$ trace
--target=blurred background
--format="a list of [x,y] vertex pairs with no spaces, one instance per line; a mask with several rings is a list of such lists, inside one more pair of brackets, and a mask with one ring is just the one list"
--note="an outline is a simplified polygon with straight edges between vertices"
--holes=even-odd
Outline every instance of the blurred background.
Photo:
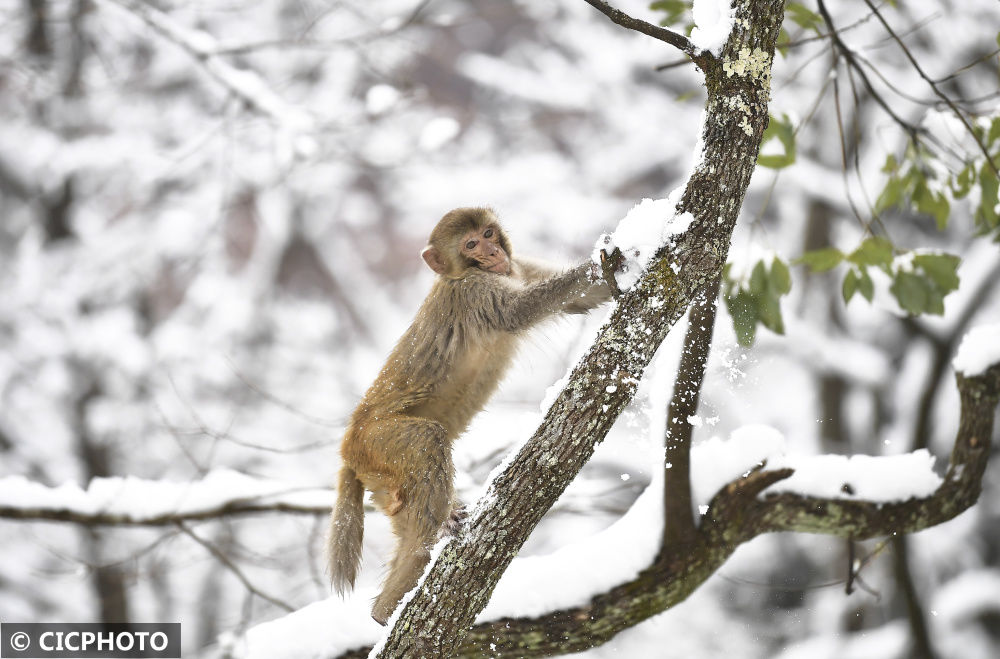
[[[495,207],[519,252],[567,264],[587,258],[596,239],[643,197],[661,198],[682,182],[693,160],[705,94],[697,70],[666,44],[620,29],[580,0],[263,1],[4,0],[0,2],[0,502],[15,476],[50,488],[117,475],[189,485],[220,468],[312,489],[333,486],[342,426],[433,280],[418,255],[434,222],[453,206]],[[975,235],[969,209],[954,199],[950,225],[942,231],[929,216],[895,210],[883,215],[884,229],[898,246],[941,248],[962,256],[960,289],[946,298],[943,317],[910,319],[885,295],[842,303],[839,277],[794,268],[792,293],[783,301],[785,336],[761,330],[752,349],[738,346],[729,317],[721,311],[695,441],[758,422],[780,429],[794,452],[893,454],[928,446],[944,463],[959,416],[949,361],[968,326],[1000,317],[998,246]],[[858,555],[873,553],[853,594],[844,594],[848,548],[841,540],[805,535],[764,536],[747,545],[687,602],[588,654],[597,656],[736,657],[995,657],[1000,649],[1000,462],[992,461],[979,505],[951,522],[892,545],[865,542]],[[0,518],[0,621],[180,621],[187,657],[210,651],[219,638],[329,596],[322,549],[326,518],[317,510],[217,517],[180,526],[106,526]],[[885,99],[901,119],[937,133],[959,163],[970,146],[912,65],[860,2],[833,11],[841,36],[863,57],[880,97],[834,67],[829,41],[787,20],[786,50],[775,59],[771,112],[797,126],[795,165],[756,171],[730,256],[737,263],[773,251],[788,260],[826,244],[852,250],[865,234],[887,154],[902,151],[906,133],[878,102]],[[625,511],[652,477],[683,326],[667,340],[632,409],[525,547],[525,555],[544,553],[605,528]],[[916,0],[882,8],[929,74],[970,113],[997,114],[999,5],[993,0]],[[468,501],[511,445],[532,433],[546,389],[571,365],[606,312],[550,323],[532,335],[500,393],[458,446],[459,486]],[[362,582],[375,583],[392,543],[386,523],[370,517]],[[621,9],[654,22],[665,16],[640,2],[619,2]]]

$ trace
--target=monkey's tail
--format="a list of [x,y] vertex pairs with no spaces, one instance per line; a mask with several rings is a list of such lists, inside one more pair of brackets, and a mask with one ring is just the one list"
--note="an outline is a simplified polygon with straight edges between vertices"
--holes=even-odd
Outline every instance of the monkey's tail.
[[353,588],[360,563],[364,528],[363,485],[351,468],[345,465],[340,469],[337,500],[332,513],[328,539],[329,566],[332,584],[336,592],[342,596]]

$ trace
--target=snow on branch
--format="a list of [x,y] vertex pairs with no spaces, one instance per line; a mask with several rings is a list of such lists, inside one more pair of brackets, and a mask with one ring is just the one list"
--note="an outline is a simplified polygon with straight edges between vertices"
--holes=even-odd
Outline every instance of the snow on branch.
[[964,336],[952,364],[953,368],[967,377],[983,374],[990,366],[1000,363],[1000,323],[991,325],[979,326],[972,329]]
[[[101,4],[120,8],[140,19],[164,38],[178,46],[198,62],[218,82],[256,111],[271,118],[284,130],[293,135],[308,133],[314,126],[313,120],[306,112],[289,104],[272,90],[256,72],[236,68],[218,56],[218,45],[214,37],[204,32],[190,29],[179,24],[163,12],[146,3],[135,0],[98,0]],[[307,148],[302,144],[297,144],[301,148]]]
[[0,518],[51,521],[63,521],[91,525],[132,525],[147,526],[170,525],[187,520],[201,520],[224,516],[269,512],[282,512],[306,514],[327,514],[332,504],[333,492],[325,488],[307,488],[277,481],[254,478],[229,469],[210,471],[202,480],[190,482],[154,481],[132,477],[95,478],[84,490],[73,482],[50,488],[20,476],[10,476],[0,479]]

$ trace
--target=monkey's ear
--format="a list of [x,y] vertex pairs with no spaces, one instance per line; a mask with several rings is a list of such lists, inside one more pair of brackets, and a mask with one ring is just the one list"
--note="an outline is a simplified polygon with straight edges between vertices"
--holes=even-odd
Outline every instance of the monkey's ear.
[[432,270],[439,275],[444,275],[447,271],[447,267],[438,250],[434,247],[429,245],[421,252],[421,256],[426,263],[430,268]]

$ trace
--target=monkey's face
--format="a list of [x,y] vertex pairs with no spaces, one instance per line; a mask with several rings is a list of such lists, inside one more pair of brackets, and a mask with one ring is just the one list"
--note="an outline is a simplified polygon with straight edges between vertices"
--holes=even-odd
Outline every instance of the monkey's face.
[[489,223],[482,227],[471,230],[463,235],[460,244],[460,252],[463,257],[483,270],[504,275],[510,275],[510,259],[502,245],[501,232],[497,224]]

